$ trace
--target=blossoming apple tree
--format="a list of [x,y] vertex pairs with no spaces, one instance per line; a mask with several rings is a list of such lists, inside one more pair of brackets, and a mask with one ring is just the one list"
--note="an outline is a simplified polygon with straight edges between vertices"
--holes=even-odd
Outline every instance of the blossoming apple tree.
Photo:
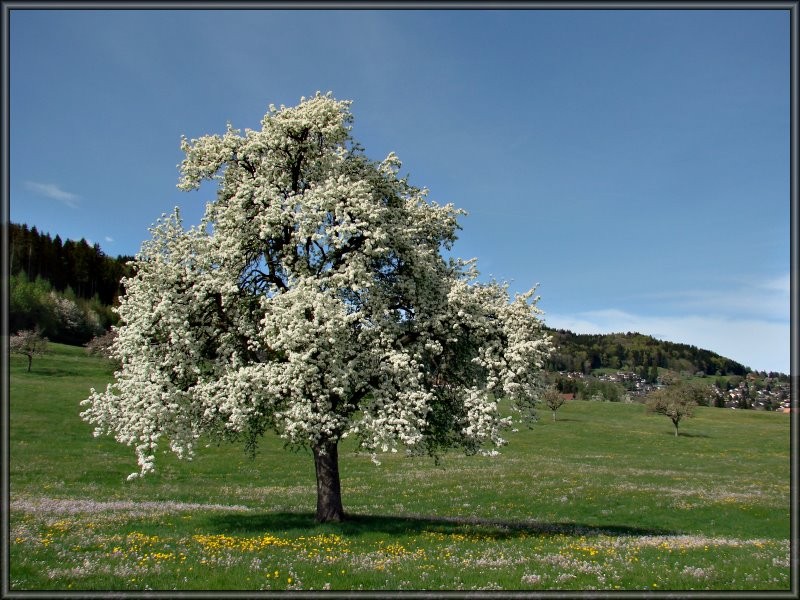
[[[96,426],[94,435],[109,434],[135,448],[141,475],[153,470],[157,445],[164,439],[178,456],[191,458],[203,433],[240,438],[251,448],[266,431],[275,431],[289,446],[310,449],[316,467],[318,522],[344,519],[338,465],[338,443],[352,435],[375,459],[378,452],[438,453],[455,446],[469,453],[490,452],[504,443],[502,432],[516,419],[532,418],[543,361],[550,349],[532,290],[511,299],[506,284],[478,282],[474,262],[442,257],[456,239],[458,209],[426,200],[426,192],[398,176],[400,162],[393,153],[380,163],[368,160],[351,136],[350,102],[317,93],[294,107],[270,107],[258,130],[234,131],[182,141],[181,190],[196,190],[205,179],[218,181],[217,200],[208,203],[200,225],[184,229],[178,211],[160,218],[134,261],[135,274],[127,279],[118,310],[120,321],[112,352],[122,365],[105,391],[92,390],[81,417]],[[497,400],[507,399],[516,411],[502,417]]]

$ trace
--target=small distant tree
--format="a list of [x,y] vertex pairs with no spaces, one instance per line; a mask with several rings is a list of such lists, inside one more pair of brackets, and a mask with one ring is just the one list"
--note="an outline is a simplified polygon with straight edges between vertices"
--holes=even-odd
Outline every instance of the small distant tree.
[[587,400],[605,402],[617,402],[621,401],[624,392],[624,388],[618,384],[611,382],[592,379],[581,389],[581,398]]
[[100,335],[93,337],[85,346],[88,355],[98,355],[109,359],[113,359],[112,347],[116,337],[116,331],[112,329]]
[[566,377],[559,376],[555,382],[555,386],[558,391],[563,394],[578,394],[582,386],[582,384],[576,380]]
[[716,388],[712,385],[695,382],[695,383],[686,384],[692,397],[694,400],[696,405],[701,406],[712,406],[717,396],[716,393]]
[[671,419],[675,428],[675,436],[678,436],[680,421],[693,416],[696,403],[693,390],[687,385],[676,385],[653,392],[649,397],[647,405],[650,412],[667,416]]
[[556,388],[550,387],[546,389],[542,395],[542,399],[547,407],[552,411],[552,417],[555,422],[556,418],[556,412],[565,402],[565,398]]
[[28,367],[27,371],[30,372],[34,355],[41,355],[48,351],[48,339],[42,336],[40,329],[34,330],[23,330],[10,337],[9,344],[10,352],[15,353],[22,354],[28,357]]
[[678,384],[682,380],[681,376],[676,372],[672,370],[664,369],[660,370],[658,376],[658,381],[663,385],[669,386]]

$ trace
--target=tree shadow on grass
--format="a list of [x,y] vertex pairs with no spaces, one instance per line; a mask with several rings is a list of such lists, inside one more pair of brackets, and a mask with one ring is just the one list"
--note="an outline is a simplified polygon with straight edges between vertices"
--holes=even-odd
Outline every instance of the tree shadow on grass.
[[[702,433],[689,433],[681,431],[678,435],[678,437],[695,438],[709,438],[712,436]],[[674,431],[667,434],[673,437],[676,437]]]
[[[12,374],[16,377],[26,376],[33,379],[42,377],[65,378],[95,376],[99,373],[92,371],[87,373],[87,371],[79,365],[56,366],[44,365],[38,365],[35,359],[29,373],[26,366],[19,372]],[[100,373],[101,377],[105,373]],[[113,374],[112,370],[109,374]]]
[[208,520],[211,529],[218,533],[249,535],[262,535],[268,532],[280,532],[292,535],[304,535],[322,533],[338,533],[349,536],[379,533],[386,535],[404,535],[428,532],[444,534],[477,534],[483,537],[499,540],[523,536],[548,536],[560,534],[573,536],[648,536],[677,535],[681,533],[657,528],[644,528],[620,525],[593,526],[571,522],[555,523],[461,517],[368,515],[364,514],[348,514],[345,522],[320,525],[315,522],[313,513],[301,512],[278,512],[274,513],[209,515]]

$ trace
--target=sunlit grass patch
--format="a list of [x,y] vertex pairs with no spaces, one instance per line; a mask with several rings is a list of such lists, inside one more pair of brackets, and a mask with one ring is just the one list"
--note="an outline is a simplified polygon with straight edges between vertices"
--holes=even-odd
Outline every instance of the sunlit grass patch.
[[[250,589],[582,589],[786,589],[789,581],[789,541],[684,535],[618,535],[601,531],[555,533],[522,525],[478,524],[449,520],[399,520],[400,532],[387,535],[367,527],[328,526],[328,532],[268,532],[257,535],[207,532],[213,522],[194,523],[184,514],[166,511],[157,519],[106,519],[97,523],[90,514],[54,519],[48,514],[16,513],[11,555],[24,582],[37,589],[90,589],[112,583],[119,589],[224,589],[233,585]],[[47,568],[34,574],[36,564],[49,564]]]
[[91,427],[80,421],[78,403],[90,386],[101,385],[110,375],[108,368],[67,347],[67,362],[59,367],[59,346],[54,356],[42,358],[41,368],[71,374],[55,376],[12,370],[11,393],[10,591],[43,590],[525,590],[788,590],[790,585],[789,514],[789,426],[785,415],[702,409],[684,430],[698,435],[675,438],[661,420],[647,415],[640,406],[572,401],[560,409],[558,422],[544,419],[532,429],[512,433],[501,456],[494,458],[446,454],[438,467],[429,459],[387,456],[379,468],[346,443],[340,453],[345,508],[351,518],[342,524],[314,524],[314,466],[309,454],[285,452],[280,441],[267,436],[255,461],[246,457],[237,445],[204,445],[192,463],[182,463],[165,453],[157,474],[131,483],[124,479],[136,466],[130,449],[91,434]]

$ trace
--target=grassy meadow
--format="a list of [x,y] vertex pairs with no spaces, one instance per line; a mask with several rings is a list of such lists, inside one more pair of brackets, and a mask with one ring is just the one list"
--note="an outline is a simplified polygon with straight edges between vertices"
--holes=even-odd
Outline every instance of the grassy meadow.
[[790,431],[788,414],[699,408],[695,417],[682,423],[677,439],[669,418],[647,413],[642,405],[572,401],[560,409],[554,422],[546,409],[533,429],[514,431],[499,457],[446,455],[438,466],[431,459],[384,455],[380,467],[346,443],[340,452],[343,498],[349,521],[318,526],[313,521],[316,496],[311,453],[286,451],[277,437],[266,437],[254,461],[237,445],[209,442],[191,462],[180,462],[167,450],[156,462],[156,474],[127,483],[126,476],[137,469],[133,451],[109,438],[93,438],[91,426],[79,420],[79,402],[111,379],[113,367],[103,359],[87,357],[82,348],[51,344],[52,354],[35,358],[29,374],[26,357],[11,356],[10,407],[10,591],[52,590],[718,590],[790,590]]

